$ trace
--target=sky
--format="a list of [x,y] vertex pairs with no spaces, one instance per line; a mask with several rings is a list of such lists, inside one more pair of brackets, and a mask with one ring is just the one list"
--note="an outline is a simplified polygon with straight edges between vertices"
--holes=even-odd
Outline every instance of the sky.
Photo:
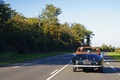
[[92,32],[96,35],[91,39],[92,45],[93,46],[100,46],[104,44],[109,45],[111,45],[115,47],[120,47],[120,0],[3,0],[6,2],[4,3],[9,3],[11,8],[16,10],[17,12],[21,13],[26,17],[37,17],[40,13],[41,15],[42,9],[45,9],[47,3],[48,4],[52,4],[56,7],[60,8],[62,11],[62,12],[58,17],[58,18],[61,24],[67,22],[71,24],[72,23],[79,23],[83,25],[89,30],[94,31]]

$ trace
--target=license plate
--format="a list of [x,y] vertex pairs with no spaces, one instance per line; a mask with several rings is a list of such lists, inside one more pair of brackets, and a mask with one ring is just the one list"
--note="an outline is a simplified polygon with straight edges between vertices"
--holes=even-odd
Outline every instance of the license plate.
[[91,61],[87,60],[83,61],[83,64],[88,65],[92,64],[91,63]]

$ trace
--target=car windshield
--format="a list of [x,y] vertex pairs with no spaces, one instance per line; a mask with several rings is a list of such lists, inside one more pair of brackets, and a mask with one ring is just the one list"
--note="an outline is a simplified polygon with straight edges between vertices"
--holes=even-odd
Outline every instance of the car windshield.
[[92,52],[98,52],[98,49],[94,48],[85,48],[84,47],[83,52],[89,52],[87,51]]

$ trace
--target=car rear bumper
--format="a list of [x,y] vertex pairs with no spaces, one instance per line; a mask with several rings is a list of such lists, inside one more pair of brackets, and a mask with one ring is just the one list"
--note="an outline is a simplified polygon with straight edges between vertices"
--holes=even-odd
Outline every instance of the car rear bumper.
[[103,67],[103,65],[75,65],[72,67],[76,67],[87,68],[96,68]]

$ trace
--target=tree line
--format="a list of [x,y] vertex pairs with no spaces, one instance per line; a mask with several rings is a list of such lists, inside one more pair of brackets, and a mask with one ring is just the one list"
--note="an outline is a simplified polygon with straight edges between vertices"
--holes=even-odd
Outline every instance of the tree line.
[[103,44],[100,48],[102,52],[103,51],[110,52],[114,52],[116,50],[114,46],[110,45]]
[[28,53],[39,52],[39,53],[43,52],[62,51],[77,50],[75,49],[79,46],[83,46],[85,45],[90,46],[91,42],[91,40],[90,40],[94,35],[92,31],[87,29],[85,26],[79,23],[74,23],[70,24],[66,22],[62,24],[60,22],[58,18],[58,17],[62,12],[60,8],[56,7],[52,4],[47,4],[45,8],[43,10],[42,8],[41,14],[38,15],[38,17],[34,17],[30,18],[26,17],[12,9],[10,6],[10,4],[8,4],[1,0],[0,3],[0,52],[5,51],[14,51],[22,54],[23,53]]

